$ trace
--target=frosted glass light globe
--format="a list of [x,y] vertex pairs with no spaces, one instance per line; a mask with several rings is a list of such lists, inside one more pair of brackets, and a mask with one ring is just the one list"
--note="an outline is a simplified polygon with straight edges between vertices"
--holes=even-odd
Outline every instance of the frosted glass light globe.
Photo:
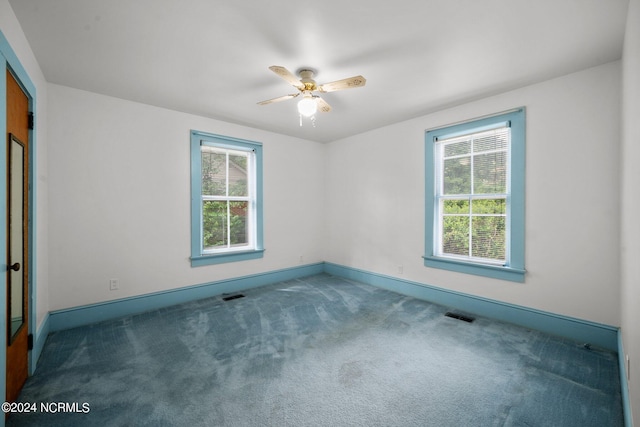
[[317,104],[316,100],[311,97],[306,97],[298,102],[298,110],[300,114],[306,117],[309,117],[315,114],[317,110]]

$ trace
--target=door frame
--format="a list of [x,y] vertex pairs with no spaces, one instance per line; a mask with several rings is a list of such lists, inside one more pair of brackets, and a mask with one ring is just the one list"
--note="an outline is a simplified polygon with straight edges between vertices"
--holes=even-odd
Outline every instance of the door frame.
[[[35,207],[37,183],[35,167],[36,163],[36,133],[33,129],[29,129],[29,177],[30,187],[28,197],[29,206],[28,211],[29,220],[28,241],[28,273],[29,281],[28,333],[33,335],[36,341],[36,267],[36,211]],[[2,32],[0,29],[0,66],[3,70],[2,76],[8,68],[29,99],[29,111],[34,112],[36,104],[36,93],[35,86]],[[0,271],[0,289],[6,289],[7,247],[7,182],[6,173],[1,173],[0,178]],[[7,325],[7,307],[6,292],[0,292],[0,341],[3,343],[0,348],[0,401],[6,401],[6,359]],[[7,161],[6,94],[6,78],[1,78],[0,83],[0,164],[6,165]],[[28,351],[28,371],[31,376],[35,370],[37,359],[32,351]],[[4,426],[4,417],[0,417],[0,426]]]

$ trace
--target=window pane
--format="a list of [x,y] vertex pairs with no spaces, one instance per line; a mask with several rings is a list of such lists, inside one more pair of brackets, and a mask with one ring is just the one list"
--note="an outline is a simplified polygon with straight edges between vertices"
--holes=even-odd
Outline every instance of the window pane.
[[501,216],[490,216],[486,217],[473,217],[472,222],[472,256],[477,257],[501,260],[505,260],[505,217]]
[[443,226],[442,247],[443,253],[467,256],[469,255],[469,217],[465,216],[447,216],[443,218]]
[[471,190],[471,166],[470,157],[461,157],[463,158],[448,159],[444,160],[443,183],[443,192],[445,195],[460,194],[470,194]]
[[203,246],[205,250],[227,247],[227,201],[203,201]]
[[229,196],[248,196],[247,175],[247,155],[229,155]]
[[503,197],[498,199],[476,199],[472,201],[472,214],[506,214],[506,201]]
[[471,146],[470,140],[467,140],[458,142],[446,144],[444,147],[444,157],[450,157],[459,155],[470,154]]
[[230,244],[233,246],[242,246],[248,244],[248,202],[244,201],[238,201],[234,202],[230,202]]
[[207,151],[202,150],[202,195],[211,195],[222,196],[226,195],[226,154],[224,153]]
[[501,193],[506,193],[506,174],[507,168],[505,151],[491,153],[478,155],[474,156],[474,194]]
[[465,200],[444,200],[443,204],[444,210],[444,214],[469,214],[469,202],[466,198]]
[[504,128],[482,135],[474,140],[474,153],[485,151],[496,150],[506,150],[508,143],[509,129]]

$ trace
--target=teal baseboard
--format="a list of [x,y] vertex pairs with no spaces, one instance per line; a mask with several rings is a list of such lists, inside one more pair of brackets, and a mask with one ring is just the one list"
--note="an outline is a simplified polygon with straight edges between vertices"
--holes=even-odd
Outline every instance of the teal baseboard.
[[48,326],[50,332],[58,331],[143,312],[182,303],[263,286],[283,281],[321,273],[324,271],[324,262],[302,266],[250,275],[160,292],[65,309],[50,312]]
[[613,351],[618,351],[618,328],[606,325],[488,299],[444,289],[433,286],[326,262],[319,263],[228,279],[172,290],[60,310],[52,311],[37,334],[36,346],[41,350],[48,333],[71,328],[205,298],[263,286],[283,281],[320,273],[325,273],[361,282],[439,304],[472,314],[502,321],[568,338],[580,342],[587,343]]
[[448,290],[424,284],[326,262],[323,270],[329,274],[357,281],[425,300],[472,314],[507,322],[528,328],[552,334],[614,351],[618,351],[618,328],[611,326],[533,309]]
[[632,427],[633,423],[631,413],[629,398],[629,391],[627,377],[627,366],[623,342],[621,330],[618,333],[618,354],[620,378],[621,389],[621,393],[625,427]]
[[40,326],[37,330],[35,334],[34,344],[33,348],[31,352],[29,363],[29,369],[30,375],[34,373],[37,367],[37,364],[44,347],[45,343],[50,331],[50,321],[51,317],[48,312]]

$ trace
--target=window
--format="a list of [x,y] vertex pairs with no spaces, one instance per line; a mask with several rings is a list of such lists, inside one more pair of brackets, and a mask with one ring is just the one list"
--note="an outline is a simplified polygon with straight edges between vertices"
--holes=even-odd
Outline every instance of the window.
[[195,266],[259,258],[263,255],[262,229],[262,145],[259,143],[195,131],[191,132],[191,181],[192,247],[191,264]]
[[425,266],[433,267],[515,281],[524,282],[524,185],[525,147],[524,108],[499,115],[427,131],[426,136],[426,217]]

